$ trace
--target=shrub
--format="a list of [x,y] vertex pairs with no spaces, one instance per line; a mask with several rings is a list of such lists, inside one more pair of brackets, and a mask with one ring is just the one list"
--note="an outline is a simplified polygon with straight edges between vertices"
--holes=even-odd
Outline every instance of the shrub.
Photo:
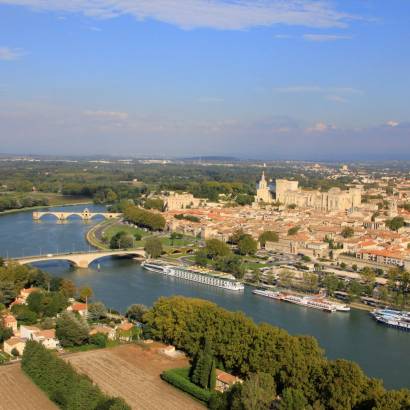
[[183,391],[187,393],[201,401],[208,403],[213,394],[213,392],[203,389],[196,385],[191,382],[188,378],[188,369],[171,369],[162,373],[161,376],[162,379]]

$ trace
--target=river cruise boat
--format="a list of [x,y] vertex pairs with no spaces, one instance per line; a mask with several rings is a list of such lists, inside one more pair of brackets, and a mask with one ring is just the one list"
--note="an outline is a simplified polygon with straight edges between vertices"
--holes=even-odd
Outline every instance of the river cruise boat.
[[148,261],[142,263],[142,267],[150,271],[164,274],[165,275],[191,281],[221,288],[234,291],[240,291],[244,290],[244,286],[241,282],[225,278],[219,277],[219,276],[197,271],[184,267],[169,265],[165,265],[155,262],[146,262]]
[[152,272],[163,273],[164,273],[166,266],[158,263],[148,262],[149,261],[145,261],[141,263],[141,266],[145,269]]
[[401,330],[410,331],[410,312],[394,310],[392,309],[378,309],[370,313],[377,322],[387,326],[396,328]]
[[350,311],[350,307],[346,305],[338,303],[335,303],[322,297],[310,296],[300,296],[292,294],[264,289],[257,289],[252,291],[252,293],[274,299],[284,301],[295,304],[332,313],[333,312],[340,311],[345,312]]

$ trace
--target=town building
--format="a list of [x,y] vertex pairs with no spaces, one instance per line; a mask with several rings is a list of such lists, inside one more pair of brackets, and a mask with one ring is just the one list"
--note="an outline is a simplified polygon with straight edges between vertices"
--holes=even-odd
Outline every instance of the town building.
[[103,334],[107,336],[108,340],[114,340],[116,337],[116,333],[115,329],[109,326],[105,325],[96,325],[91,328],[90,333],[91,336],[98,334]]
[[12,356],[14,354],[12,353],[14,349],[18,352],[20,356],[23,354],[25,348],[26,342],[25,340],[19,337],[12,337],[9,339],[3,342],[3,348],[4,352]]
[[361,190],[358,188],[351,188],[347,191],[343,191],[339,188],[331,188],[328,192],[323,192],[315,190],[303,190],[299,188],[298,181],[291,181],[283,179],[276,179],[276,200],[285,205],[295,205],[300,208],[312,208],[318,210],[329,212],[334,211],[339,211],[353,209],[361,205]]
[[16,333],[18,329],[17,322],[16,318],[11,314],[7,314],[2,317],[2,322],[4,327],[12,329],[14,335]]
[[222,393],[228,390],[233,385],[237,383],[243,383],[243,380],[219,369],[216,369],[216,379],[215,390],[220,392]]
[[70,312],[78,313],[80,316],[85,317],[86,317],[88,313],[87,304],[78,302],[74,302],[73,304],[68,307],[67,308],[66,310]]
[[270,204],[274,202],[273,199],[272,195],[265,177],[265,174],[263,170],[263,172],[260,181],[259,181],[254,203],[255,205],[264,204]]
[[183,193],[181,194],[173,192],[170,192],[169,195],[163,196],[164,203],[164,207],[166,211],[180,210],[183,209],[197,208],[204,200],[196,198],[190,193]]

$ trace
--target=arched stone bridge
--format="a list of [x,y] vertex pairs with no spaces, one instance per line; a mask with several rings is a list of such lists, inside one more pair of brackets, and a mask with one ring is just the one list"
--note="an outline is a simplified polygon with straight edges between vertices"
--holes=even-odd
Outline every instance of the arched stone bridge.
[[54,254],[39,255],[12,259],[21,264],[28,264],[38,262],[58,260],[62,260],[70,262],[74,266],[78,268],[88,268],[91,263],[97,260],[105,257],[114,256],[120,257],[124,256],[139,257],[145,258],[145,251],[141,248],[137,249],[129,250],[98,251]]
[[96,216],[101,216],[107,219],[112,219],[121,217],[123,215],[120,213],[98,212],[90,212],[87,208],[80,212],[71,212],[55,211],[33,212],[33,220],[40,220],[43,216],[47,215],[51,215],[55,216],[58,220],[63,221],[67,220],[71,216],[79,216],[83,220],[89,220]]

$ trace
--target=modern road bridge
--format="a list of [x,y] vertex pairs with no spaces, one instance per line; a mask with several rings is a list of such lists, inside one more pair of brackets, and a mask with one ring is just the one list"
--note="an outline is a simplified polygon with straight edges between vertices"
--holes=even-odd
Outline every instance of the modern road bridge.
[[70,262],[74,266],[78,268],[88,268],[91,263],[99,259],[106,257],[123,257],[127,256],[132,257],[145,257],[145,251],[141,248],[137,249],[129,250],[122,250],[82,252],[63,253],[55,254],[48,254],[18,258],[14,258],[13,260],[21,264],[28,264],[38,262],[58,260],[62,260]]

